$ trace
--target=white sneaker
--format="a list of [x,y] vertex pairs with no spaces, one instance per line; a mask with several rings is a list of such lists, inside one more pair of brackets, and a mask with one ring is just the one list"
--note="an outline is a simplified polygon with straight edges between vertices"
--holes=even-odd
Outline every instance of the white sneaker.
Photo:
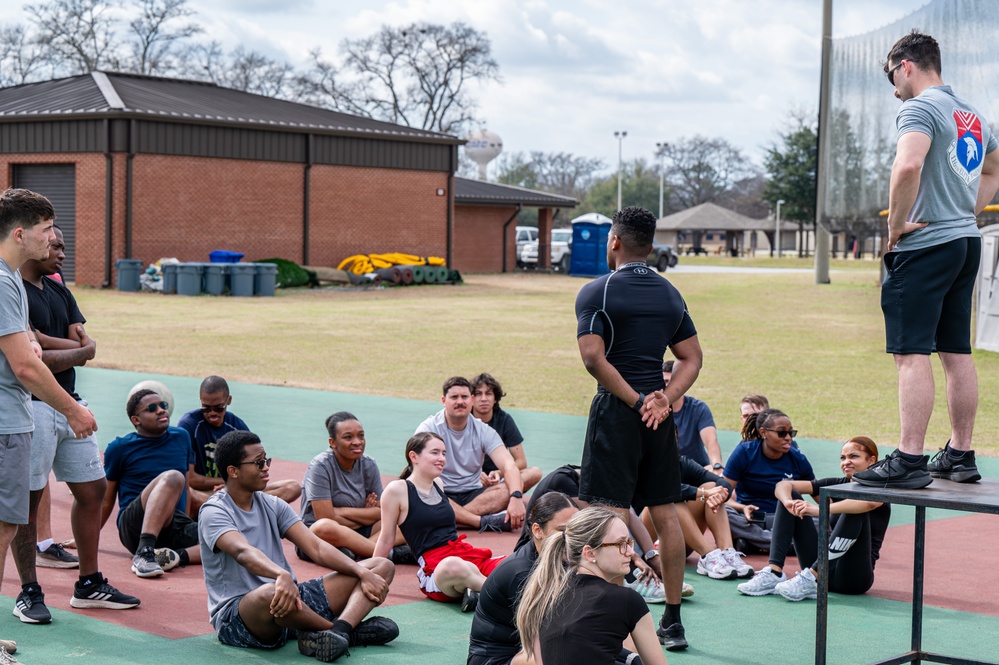
[[701,557],[697,565],[696,572],[701,575],[706,575],[713,579],[732,579],[736,577],[737,573],[735,569],[729,565],[720,549],[716,549]]
[[682,585],[682,592],[681,597],[686,598],[694,595],[695,591],[693,586],[685,582]]
[[798,573],[794,578],[777,584],[775,588],[777,592],[786,599],[793,602],[797,602],[806,599],[816,599],[817,591],[817,581],[810,569],[806,568]]
[[747,582],[739,584],[737,588],[740,593],[751,596],[760,596],[774,594],[777,585],[787,579],[786,575],[782,573],[778,576],[768,565],[757,571],[753,578]]
[[738,578],[749,578],[753,576],[755,571],[750,565],[746,564],[742,558],[742,554],[733,548],[729,548],[722,551],[725,560],[736,572]]
[[647,603],[657,604],[666,602],[665,590],[663,585],[659,580],[654,578],[646,582],[636,577],[635,581],[630,583],[626,582],[624,586],[630,588],[639,593]]

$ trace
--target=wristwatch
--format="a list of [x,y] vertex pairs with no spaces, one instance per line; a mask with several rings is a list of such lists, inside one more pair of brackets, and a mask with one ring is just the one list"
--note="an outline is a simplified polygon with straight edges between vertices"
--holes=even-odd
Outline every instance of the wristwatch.
[[723,465],[721,463],[717,463],[717,462],[713,464],[712,468],[715,470],[719,470],[723,469]]
[[513,498],[523,499],[523,492],[519,491],[515,491],[510,493],[510,497]]
[[644,393],[639,392],[639,396],[637,401],[633,407],[632,406],[633,410],[640,413],[643,406],[644,405],[645,395]]
[[646,562],[651,561],[652,558],[658,556],[659,552],[655,549],[651,549],[644,553],[643,557]]

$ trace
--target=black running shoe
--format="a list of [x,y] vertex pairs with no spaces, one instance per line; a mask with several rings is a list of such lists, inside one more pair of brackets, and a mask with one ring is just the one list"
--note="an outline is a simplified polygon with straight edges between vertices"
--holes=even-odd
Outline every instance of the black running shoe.
[[867,470],[853,474],[852,479],[859,484],[865,486],[893,489],[918,489],[926,487],[933,481],[927,469],[928,463],[928,456],[923,455],[919,462],[913,463],[908,462],[902,458],[899,451],[895,450],[881,461],[870,466]]
[[465,589],[461,603],[460,609],[462,613],[474,612],[478,602],[479,597],[479,593],[468,588]]
[[387,644],[399,636],[399,626],[392,620],[385,617],[375,616],[362,621],[348,637],[349,647],[362,646],[377,646]]
[[948,441],[947,445],[936,454],[928,464],[928,472],[933,477],[961,483],[971,483],[979,481],[981,477],[976,464],[975,454],[973,450],[966,451],[961,457],[954,457]]
[[36,566],[52,568],[79,568],[79,561],[78,557],[68,552],[61,544],[53,543],[44,551],[40,550],[36,551]]
[[510,532],[512,529],[510,523],[507,519],[507,514],[505,510],[501,512],[485,515],[480,517],[480,532],[492,531],[497,532]]
[[100,584],[90,584],[81,587],[79,580],[74,587],[74,593],[70,603],[72,607],[82,609],[106,609],[119,610],[137,607],[140,603],[139,599],[123,593],[108,583],[105,577]]
[[667,651],[679,651],[688,648],[688,643],[685,638],[685,632],[681,623],[677,622],[665,627],[660,623],[657,629],[656,633],[659,640],[664,646]]
[[19,617],[21,622],[35,624],[47,624],[51,622],[52,618],[50,613],[44,602],[44,593],[36,583],[22,590],[17,597],[13,611],[13,615]]
[[304,655],[314,657],[321,662],[332,662],[341,656],[348,653],[348,639],[341,634],[331,630],[323,631],[298,631],[298,649]]

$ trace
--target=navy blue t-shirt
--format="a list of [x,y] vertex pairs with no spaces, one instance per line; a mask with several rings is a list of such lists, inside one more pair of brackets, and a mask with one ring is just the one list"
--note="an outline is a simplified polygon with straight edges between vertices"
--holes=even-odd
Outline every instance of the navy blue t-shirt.
[[[498,433],[506,448],[522,445],[524,441],[523,437],[513,418],[508,413],[497,407],[494,411],[491,419],[487,424]],[[484,461],[482,469],[486,474],[498,469],[490,457],[487,456]]]
[[700,431],[707,427],[714,427],[715,423],[711,412],[707,404],[693,397],[685,396],[682,408],[678,411],[673,410],[673,417],[678,433],[677,443],[679,454],[688,458],[703,466],[707,465],[710,461],[707,452],[700,435]]
[[777,460],[767,459],[762,450],[762,441],[758,439],[740,443],[733,451],[725,465],[724,476],[737,483],[736,490],[736,498],[739,503],[756,505],[759,509],[767,513],[775,513],[777,504],[774,492],[777,483],[783,480],[815,480],[814,472],[805,455],[799,450],[793,447]]
[[177,426],[187,431],[191,438],[195,461],[195,472],[207,477],[221,477],[215,462],[214,453],[217,441],[224,435],[232,431],[249,431],[248,425],[227,409],[221,427],[215,428],[209,425],[200,409],[195,409],[184,414],[179,421]]
[[[140,496],[149,483],[166,470],[176,470],[185,475],[194,460],[189,437],[186,431],[176,427],[169,427],[165,433],[156,438],[141,437],[136,431],[110,441],[104,452],[104,464],[107,480],[118,482],[119,516],[131,501]],[[185,511],[186,506],[186,486],[177,503],[177,510]]]
[[606,358],[634,390],[646,393],[663,388],[662,363],[667,348],[696,335],[696,330],[680,293],[670,282],[642,263],[625,264],[620,269],[596,279],[583,287],[577,296],[575,307],[577,319],[577,338],[590,334],[600,335],[604,341]]

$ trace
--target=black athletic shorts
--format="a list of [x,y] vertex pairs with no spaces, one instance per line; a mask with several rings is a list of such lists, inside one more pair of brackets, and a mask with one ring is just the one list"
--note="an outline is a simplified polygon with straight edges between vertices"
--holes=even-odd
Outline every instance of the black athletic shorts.
[[973,292],[981,258],[981,237],[961,238],[939,245],[918,250],[889,252],[884,258],[887,275],[882,286],[881,304],[885,319],[886,351],[892,354],[912,354],[929,355],[932,351],[962,354],[971,354],[971,321],[973,306]]
[[[160,531],[155,544],[156,548],[168,548],[176,550],[185,549],[199,543],[197,522],[193,520],[183,511],[175,510],[172,521]],[[144,515],[144,510],[141,504],[141,497],[137,497],[124,508],[118,520],[118,528],[120,541],[132,555],[137,551]]]
[[487,490],[486,486],[478,488],[466,491],[457,491],[455,492],[445,491],[446,496],[460,506],[466,506]]
[[681,502],[680,467],[676,438],[676,428],[671,415],[654,430],[644,424],[639,414],[612,394],[601,391],[592,399],[584,445],[580,482],[579,498],[585,501],[602,503],[621,508],[628,508],[634,503],[650,506]]

